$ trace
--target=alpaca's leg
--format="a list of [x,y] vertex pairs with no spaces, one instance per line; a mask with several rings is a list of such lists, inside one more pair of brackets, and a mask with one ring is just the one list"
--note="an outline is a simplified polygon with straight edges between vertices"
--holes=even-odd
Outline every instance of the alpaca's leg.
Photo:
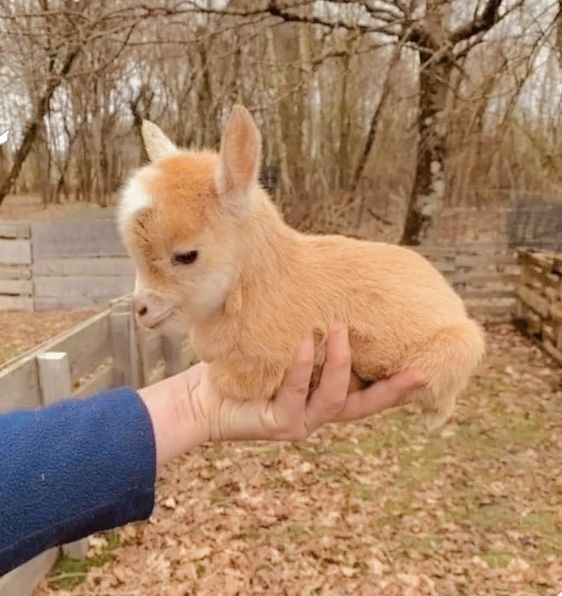
[[403,368],[412,368],[424,373],[428,381],[427,386],[413,391],[411,395],[412,401],[420,406],[427,426],[431,429],[438,427],[446,421],[452,413],[456,398],[466,386],[471,375],[485,353],[484,335],[479,325],[469,319],[442,329],[425,345],[404,363]]

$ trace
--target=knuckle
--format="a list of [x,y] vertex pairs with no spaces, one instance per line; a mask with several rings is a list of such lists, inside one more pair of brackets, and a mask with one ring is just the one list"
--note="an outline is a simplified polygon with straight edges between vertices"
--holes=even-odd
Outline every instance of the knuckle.
[[302,380],[299,380],[295,383],[293,388],[294,392],[298,394],[303,396],[308,394],[309,390],[309,385],[308,380],[300,379]]
[[297,367],[302,368],[312,368],[314,364],[314,355],[312,354],[304,354],[299,356],[296,363]]
[[351,368],[351,355],[349,354],[341,354],[337,359],[335,363],[335,366],[340,370],[346,371]]

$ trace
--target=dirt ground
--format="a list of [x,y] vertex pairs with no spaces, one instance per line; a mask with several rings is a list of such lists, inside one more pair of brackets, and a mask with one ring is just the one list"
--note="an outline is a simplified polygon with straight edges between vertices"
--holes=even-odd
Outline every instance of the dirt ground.
[[36,312],[6,311],[0,310],[0,367],[9,360],[53,337],[92,315],[96,311],[88,310],[66,311],[40,311]]
[[0,220],[12,220],[33,221],[72,218],[79,218],[98,217],[110,215],[114,212],[112,207],[104,208],[94,203],[72,202],[56,203],[44,205],[40,196],[34,195],[8,195],[0,206]]
[[37,590],[36,596],[72,594],[81,595],[231,595],[240,594],[412,596],[555,594],[562,590],[562,388],[560,369],[508,326],[498,326],[489,332],[490,355],[459,404],[454,420],[437,433],[428,437],[415,413],[402,409],[358,423],[325,428],[301,444],[229,444],[204,447],[167,467],[158,483],[157,504],[150,520],[92,538],[89,558],[82,563],[63,558]]

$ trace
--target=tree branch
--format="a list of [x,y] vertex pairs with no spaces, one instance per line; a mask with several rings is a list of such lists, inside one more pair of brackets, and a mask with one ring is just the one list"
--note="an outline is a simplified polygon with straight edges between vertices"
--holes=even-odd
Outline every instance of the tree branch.
[[488,1],[481,15],[476,17],[471,21],[462,25],[449,35],[449,41],[453,46],[460,42],[468,39],[480,33],[490,30],[499,19],[499,8],[501,7],[503,0],[488,0]]

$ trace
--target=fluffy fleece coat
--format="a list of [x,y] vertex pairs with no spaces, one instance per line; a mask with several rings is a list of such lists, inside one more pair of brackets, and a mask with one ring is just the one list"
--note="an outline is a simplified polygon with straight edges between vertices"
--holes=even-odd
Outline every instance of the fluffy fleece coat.
[[430,428],[443,423],[452,411],[455,400],[484,354],[484,339],[480,327],[468,317],[463,302],[434,267],[414,251],[394,245],[352,239],[336,235],[318,236],[302,234],[288,226],[258,182],[261,138],[249,111],[235,106],[224,132],[219,153],[179,150],[154,123],[143,123],[143,138],[152,163],[134,173],[123,192],[120,208],[121,235],[137,266],[136,302],[139,320],[148,327],[187,331],[197,355],[210,364],[210,380],[221,395],[242,399],[268,399],[279,386],[298,342],[310,328],[316,333],[318,366],[323,361],[323,343],[328,327],[337,320],[349,325],[353,372],[352,388],[411,367],[423,372],[428,382],[425,387],[413,390],[411,397],[421,408]]

